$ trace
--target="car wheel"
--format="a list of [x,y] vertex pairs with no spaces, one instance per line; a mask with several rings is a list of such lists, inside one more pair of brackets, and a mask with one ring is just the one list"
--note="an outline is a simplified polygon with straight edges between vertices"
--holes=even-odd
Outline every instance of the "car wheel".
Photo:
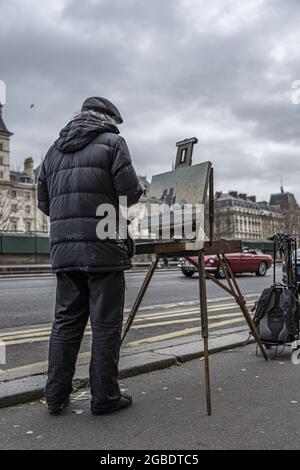
[[223,269],[221,266],[218,266],[217,271],[216,269],[215,277],[219,279],[224,279],[225,277]]
[[256,273],[257,276],[262,277],[266,275],[267,269],[267,265],[266,263],[262,261],[259,265],[257,270]]
[[194,274],[194,272],[192,271],[182,271],[183,273],[186,277],[191,278]]

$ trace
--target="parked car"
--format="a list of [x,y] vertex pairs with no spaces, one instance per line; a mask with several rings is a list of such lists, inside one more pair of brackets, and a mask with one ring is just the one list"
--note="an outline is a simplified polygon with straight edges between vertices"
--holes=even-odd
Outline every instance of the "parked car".
[[[246,250],[240,253],[232,253],[226,254],[226,257],[234,274],[243,273],[254,273],[258,276],[265,276],[273,261],[272,256],[268,255],[256,250]],[[207,255],[205,258],[205,267],[206,271],[212,273],[218,278],[224,278],[224,274],[216,255]],[[185,276],[192,277],[197,270],[193,265],[183,258],[181,258],[179,266]],[[193,260],[197,261],[197,257],[192,257]]]

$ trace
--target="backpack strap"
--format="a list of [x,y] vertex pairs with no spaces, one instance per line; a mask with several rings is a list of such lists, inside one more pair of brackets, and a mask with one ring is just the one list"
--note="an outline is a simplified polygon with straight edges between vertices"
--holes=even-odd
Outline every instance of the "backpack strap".
[[286,329],[289,335],[289,338],[293,340],[298,339],[299,335],[299,330],[298,301],[292,289],[286,288],[282,293],[280,300],[280,308],[282,312]]
[[273,292],[273,286],[269,288],[264,289],[258,301],[256,302],[255,307],[255,313],[253,319],[255,326],[259,326],[258,325],[261,319],[264,315],[268,304],[270,299]]

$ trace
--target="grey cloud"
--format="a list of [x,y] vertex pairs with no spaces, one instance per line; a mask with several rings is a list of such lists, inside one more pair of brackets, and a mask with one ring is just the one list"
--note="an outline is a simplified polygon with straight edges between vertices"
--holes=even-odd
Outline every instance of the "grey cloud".
[[[42,3],[35,0],[0,0],[0,48],[1,78],[7,82],[8,96],[5,117],[8,125],[15,134],[12,142],[13,162],[20,162],[30,154],[38,161],[55,138],[60,129],[79,107],[84,98],[96,94],[106,96],[116,102],[125,117],[125,124],[121,131],[127,139],[139,172],[149,175],[169,170],[174,157],[176,140],[195,135],[199,137],[199,143],[195,151],[195,162],[210,158],[216,167],[217,189],[235,189],[258,193],[259,197],[268,198],[270,191],[277,190],[281,176],[300,199],[297,181],[299,143],[298,120],[300,106],[293,105],[290,100],[290,86],[292,81],[300,77],[299,54],[297,47],[300,6],[296,0],[247,1],[243,2],[217,0],[211,3],[200,0],[116,0],[46,0]],[[29,107],[31,102],[36,105],[32,111]],[[250,7],[257,4],[252,13]],[[247,16],[248,5],[251,11]]]

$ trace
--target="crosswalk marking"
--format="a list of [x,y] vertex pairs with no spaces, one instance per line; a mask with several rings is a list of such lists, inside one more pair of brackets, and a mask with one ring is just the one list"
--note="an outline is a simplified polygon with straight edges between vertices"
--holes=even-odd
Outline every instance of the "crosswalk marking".
[[[151,323],[147,323],[140,325],[132,325],[131,329],[136,330],[155,327],[161,326],[161,327],[175,324],[173,325],[184,323],[195,322],[200,321],[200,317],[192,317],[194,318],[186,319],[174,320],[159,322]],[[34,336],[16,339],[9,339],[5,341],[6,346],[12,346],[31,343],[49,341],[49,335],[39,335],[34,335]],[[219,326],[223,326],[232,323],[241,322],[244,316],[240,313],[232,313],[230,314],[218,315],[210,316],[209,319],[219,319],[231,317],[230,320],[220,321],[210,324],[210,328]],[[91,329],[87,329],[85,333],[85,337],[93,335]],[[198,331],[198,327],[192,330],[194,331]],[[238,317],[236,318],[231,318],[233,317]]]
[[[185,310],[175,310],[170,312],[166,314],[160,312],[156,314],[140,316],[139,317],[138,313],[134,321],[136,322],[141,321],[150,320],[158,318],[165,318],[181,316],[189,315],[196,312],[199,312],[199,318],[200,316],[200,307],[194,307],[196,308],[192,308]],[[233,309],[237,307],[237,303],[233,303],[231,304],[230,304],[218,307],[215,308],[211,307],[208,308],[208,312],[212,312],[225,310],[229,310]]]
[[12,340],[15,339],[21,339],[32,338],[32,339],[45,336],[47,335],[49,336],[52,330],[48,329],[47,330],[38,332],[34,331],[33,331],[30,333],[21,334],[15,335],[10,335],[2,337],[1,340],[7,343]]
[[[182,329],[184,330],[179,330],[162,335],[159,335],[139,340],[129,342],[127,345],[132,347],[133,346],[137,346],[143,344],[149,344],[165,340],[188,335],[194,333],[200,333],[201,331],[200,325],[199,327],[188,328]],[[32,364],[28,364],[10,369],[2,370],[0,368],[0,374],[25,370],[31,368],[47,366],[48,362],[46,361],[40,361]],[[225,321],[210,323],[210,329],[214,329],[218,327],[236,323],[240,322],[240,318],[234,319]],[[88,352],[79,353],[78,357],[79,359],[90,358],[90,351],[86,351]],[[49,339],[48,337],[44,339],[44,341]]]
[[[199,305],[199,300],[192,300],[190,301],[182,301],[174,303],[160,304],[149,305],[141,306],[139,307],[139,311],[150,310],[154,310],[159,308],[163,309],[174,308],[182,306],[186,306]],[[220,297],[213,299],[208,299],[207,301],[209,306],[212,304],[216,304],[216,305],[220,302],[227,302],[232,299],[229,295],[225,297]],[[258,292],[258,293],[245,294],[244,297],[246,299],[253,299],[257,298],[262,294]],[[131,308],[127,308],[123,311],[129,313]]]
[[42,332],[49,331],[51,328],[51,324],[47,324],[49,325],[44,327],[39,328],[35,328],[24,330],[9,331],[9,332],[0,333],[0,338],[6,338],[12,336],[17,336],[33,332]]
[[[32,364],[27,364],[13,368],[9,369],[0,369],[0,374],[7,374],[7,373],[19,371],[31,369],[39,367],[47,366],[48,365],[48,361],[38,361],[40,362],[30,363]],[[89,350],[88,352],[80,353],[78,355],[78,359],[80,359],[89,358],[91,354],[90,354]]]
[[[189,328],[172,332],[165,334],[142,339],[128,342],[128,346],[137,346],[142,344],[146,344],[159,342],[165,340],[174,338],[188,335],[194,333],[200,333],[201,329],[200,327],[192,327],[194,328]],[[209,329],[218,328],[216,327],[224,326],[235,323],[240,322],[240,318],[234,319],[221,322],[216,322],[209,325]]]
[[[171,316],[173,313],[177,314],[178,310],[172,310],[173,308],[190,307],[189,311],[195,310],[196,312],[199,308],[199,301],[193,300],[189,301],[185,301],[173,303],[161,304],[156,304],[149,306],[142,306],[139,308],[139,312],[151,311],[159,309],[163,311],[156,313],[146,314],[142,314],[138,313],[137,317],[135,321],[145,319],[149,319],[156,316],[163,318],[163,315],[168,314]],[[18,336],[23,334],[39,332],[43,332],[51,330],[52,323],[48,323],[40,326],[27,329],[18,329],[13,331],[9,331],[0,333],[0,338],[4,337],[13,336]],[[223,302],[230,299],[227,297],[221,297],[223,298],[208,299],[208,311],[215,311],[229,308],[236,306],[236,303],[231,303],[221,304],[218,302]],[[246,294],[244,297],[247,299],[258,297],[259,293],[255,293],[251,294]],[[131,309],[125,308],[123,313],[129,313]],[[188,312],[185,309],[181,312]],[[166,310],[171,310],[170,312],[166,312]],[[249,303],[252,304],[253,300]]]
[[[8,341],[15,339],[30,338],[30,337],[34,338],[39,336],[42,337],[50,334],[51,330],[51,323],[47,326],[23,330],[11,331],[3,333],[0,333],[1,340]],[[199,312],[199,319],[200,317],[200,311],[198,306],[193,308],[175,310],[171,310],[166,313],[160,312],[154,314],[142,315],[143,316],[137,315],[134,324],[146,321],[150,321],[159,319],[181,317],[188,316],[197,312]],[[214,312],[226,310],[233,310],[237,307],[237,303],[231,303],[229,304],[224,304],[217,306],[212,306],[208,307],[208,312]],[[213,318],[213,316],[209,314],[209,318]],[[90,326],[88,326],[87,331],[89,330]]]
[[[22,335],[8,336],[2,337],[2,340],[5,341],[7,346],[30,343],[41,341],[46,341],[49,339],[50,331],[51,330],[44,331],[28,333]],[[152,328],[153,327],[184,323],[200,321],[200,315],[196,317],[177,319],[167,321],[153,322],[142,324],[137,324],[137,322],[134,323],[131,328],[134,329]],[[242,317],[242,315],[239,311],[225,314],[209,315],[209,320],[230,317],[235,317],[237,316]],[[92,334],[90,325],[85,331],[85,335],[88,336]],[[187,314],[195,313],[194,312],[185,312],[185,316]],[[154,319],[161,318],[166,318],[163,316],[161,317],[157,317]],[[148,318],[144,318],[143,321],[148,320]],[[168,315],[168,318],[173,316],[172,315]]]
[[9,346],[14,346],[16,345],[32,343],[49,341],[49,334],[46,336],[42,336],[31,338],[33,337],[28,338],[13,340],[11,340],[5,341],[5,345],[8,347]]
[[[133,324],[130,329],[140,329],[149,328],[153,327],[170,325],[184,323],[200,321],[200,316],[198,317],[194,317],[181,319],[165,321],[161,322],[148,323],[140,325],[137,325]],[[218,315],[210,316],[209,319],[215,319],[229,317],[238,317],[242,318],[244,314],[240,313],[229,313],[231,314]]]
[[[144,308],[142,316],[138,314],[132,326],[132,330],[146,329],[200,321],[200,308],[195,301],[190,301],[171,304],[164,304],[160,311],[154,313],[153,309],[146,308],[153,313],[146,314]],[[7,346],[12,346],[24,344],[48,341],[52,324],[24,330],[11,331],[4,333],[0,333],[0,339],[5,342]],[[237,312],[237,304],[232,302],[222,303],[215,301],[215,303],[208,306],[209,320],[221,320],[226,318],[230,319],[225,322],[219,321],[215,325],[222,326],[226,324],[235,323],[242,320],[242,315],[239,309]],[[89,336],[93,333],[89,324],[84,335]],[[213,316],[214,312],[221,312]],[[170,332],[171,335],[175,335],[175,332]],[[223,313],[223,312],[230,311],[230,313]],[[189,331],[190,329],[185,329],[184,331]],[[192,329],[193,332],[197,330],[198,326],[196,330]]]

